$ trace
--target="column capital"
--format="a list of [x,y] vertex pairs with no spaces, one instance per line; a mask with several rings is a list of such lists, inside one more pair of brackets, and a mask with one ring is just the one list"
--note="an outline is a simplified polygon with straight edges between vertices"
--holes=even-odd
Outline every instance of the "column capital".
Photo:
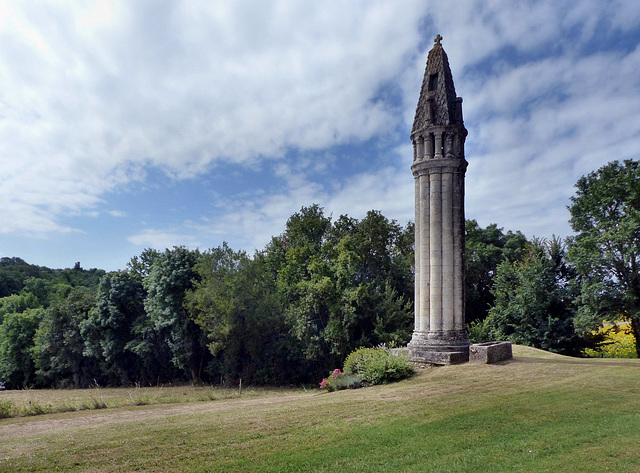
[[421,175],[437,173],[449,173],[464,174],[469,163],[463,158],[443,158],[441,159],[430,159],[416,162],[410,167],[415,178]]

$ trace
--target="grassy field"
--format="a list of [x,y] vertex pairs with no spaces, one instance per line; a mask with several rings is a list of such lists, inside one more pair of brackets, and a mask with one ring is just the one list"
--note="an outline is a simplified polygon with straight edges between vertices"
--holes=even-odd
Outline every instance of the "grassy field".
[[[231,399],[126,407],[70,412],[0,420],[0,471],[190,471],[199,472],[266,471],[291,472],[538,472],[640,472],[640,360],[574,359],[523,347],[514,347],[514,361],[493,365],[461,365],[423,370],[411,379],[392,385],[331,393],[317,392],[249,392]],[[169,388],[177,398],[181,388]],[[1,400],[15,393],[0,393]],[[73,397],[78,391],[67,391]]]
[[88,389],[62,390],[21,390],[0,392],[0,418],[40,415],[49,413],[70,412],[81,410],[93,410],[109,408],[210,401],[282,394],[298,391],[290,390],[251,387],[242,391],[237,388],[224,388],[208,386],[182,386],[133,387],[129,388],[103,388],[99,387]]

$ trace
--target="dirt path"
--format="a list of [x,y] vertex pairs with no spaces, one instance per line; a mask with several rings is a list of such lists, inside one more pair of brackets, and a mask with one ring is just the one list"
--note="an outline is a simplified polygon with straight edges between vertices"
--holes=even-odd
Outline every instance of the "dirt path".
[[247,399],[214,401],[173,405],[148,406],[136,408],[117,408],[94,411],[88,414],[86,410],[78,412],[76,416],[67,414],[52,414],[28,418],[8,419],[0,423],[0,441],[38,436],[54,431],[59,432],[78,429],[99,428],[109,425],[130,423],[173,416],[209,412],[224,411],[240,408],[279,404],[292,402],[319,395],[317,393],[304,393],[300,394],[271,396]]

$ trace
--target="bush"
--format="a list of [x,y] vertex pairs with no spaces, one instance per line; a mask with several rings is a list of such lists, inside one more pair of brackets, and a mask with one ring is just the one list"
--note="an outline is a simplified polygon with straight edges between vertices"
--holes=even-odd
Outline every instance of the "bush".
[[414,366],[410,364],[410,357],[407,353],[381,345],[375,348],[361,348],[351,353],[344,362],[344,373],[358,376],[361,378],[362,386],[369,386],[382,384],[408,377],[414,372]]
[[360,376],[343,372],[338,369],[334,369],[330,374],[328,378],[324,378],[320,383],[320,389],[325,389],[329,392],[346,389],[356,389],[362,387],[362,380]]
[[594,335],[603,337],[603,341],[599,343],[597,347],[593,349],[588,348],[584,350],[583,355],[587,357],[618,358],[637,358],[636,342],[629,323],[615,323],[611,325],[602,327],[598,330],[593,332]]
[[486,319],[473,321],[467,325],[467,329],[469,341],[472,343],[483,343],[493,341],[494,337],[492,336],[491,327],[489,319],[484,318]]
[[7,418],[12,417],[14,412],[12,402],[11,400],[7,400],[5,401],[0,401],[0,419],[3,418]]

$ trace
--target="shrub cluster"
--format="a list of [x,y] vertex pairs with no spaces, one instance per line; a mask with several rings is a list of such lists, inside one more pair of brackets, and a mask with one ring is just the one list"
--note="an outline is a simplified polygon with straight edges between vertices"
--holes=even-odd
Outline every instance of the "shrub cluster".
[[325,389],[329,392],[346,389],[356,389],[362,387],[362,380],[360,376],[352,374],[348,374],[338,369],[332,371],[328,377],[323,379],[319,384],[321,389]]
[[588,348],[584,350],[583,354],[587,357],[610,358],[637,358],[636,342],[629,323],[620,323],[602,327],[598,331],[594,331],[594,335],[599,335],[605,338],[597,347],[593,349]]
[[13,409],[12,402],[11,400],[8,400],[4,401],[0,401],[0,419],[12,417],[12,413]]
[[410,362],[410,357],[408,353],[398,350],[390,348],[384,345],[373,348],[361,348],[351,353],[344,362],[344,373],[361,377],[362,386],[370,386],[379,384],[383,384],[405,378],[414,373],[414,367]]

